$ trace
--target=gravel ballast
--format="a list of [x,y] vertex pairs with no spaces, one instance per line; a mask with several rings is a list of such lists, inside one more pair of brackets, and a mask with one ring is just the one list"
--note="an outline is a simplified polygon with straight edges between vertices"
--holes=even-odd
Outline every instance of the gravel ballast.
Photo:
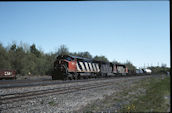
[[23,101],[13,102],[5,105],[2,104],[0,107],[2,113],[28,113],[32,112],[37,113],[42,113],[46,112],[51,113],[68,112],[72,112],[77,111],[81,109],[88,104],[89,104],[98,99],[103,99],[106,95],[110,95],[116,92],[119,92],[134,85],[140,80],[145,79],[151,77],[149,76],[140,76],[135,77],[129,77],[117,78],[101,80],[86,82],[81,82],[62,84],[43,86],[41,86],[25,88],[5,89],[1,89],[0,91],[0,95],[7,94],[15,93],[19,93],[33,91],[51,89],[55,88],[66,87],[77,86],[87,84],[89,83],[90,85],[94,83],[109,82],[114,82],[112,85],[85,90],[83,90],[71,93],[63,94],[52,94],[44,96],[40,98],[28,99]]

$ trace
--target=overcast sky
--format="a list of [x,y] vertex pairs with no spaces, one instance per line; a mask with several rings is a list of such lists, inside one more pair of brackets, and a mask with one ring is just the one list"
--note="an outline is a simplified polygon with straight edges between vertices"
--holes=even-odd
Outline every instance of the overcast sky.
[[64,2],[0,2],[0,43],[6,46],[14,41],[20,43],[21,41],[30,45],[34,43],[46,53],[53,52],[58,49],[59,46],[63,44],[67,46],[70,52],[82,52],[86,51],[90,52],[93,56],[98,55],[103,55],[107,57],[110,61],[116,60],[120,62],[126,62],[126,60],[131,61],[134,65],[138,67],[150,65],[156,66],[157,65],[163,63],[167,64],[168,68],[170,65],[170,52],[169,9],[169,1],[99,1],[90,1],[68,2],[62,1]]

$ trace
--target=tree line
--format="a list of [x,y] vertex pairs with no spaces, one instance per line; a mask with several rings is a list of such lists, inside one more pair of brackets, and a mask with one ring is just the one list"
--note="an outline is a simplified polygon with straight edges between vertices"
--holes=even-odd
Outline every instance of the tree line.
[[162,65],[163,66],[151,66],[147,68],[151,69],[153,74],[167,74],[167,72],[170,72],[170,68],[167,67]]
[[[55,60],[58,55],[71,55],[83,57],[93,59],[95,60],[109,62],[108,58],[102,55],[103,56],[99,56],[97,55],[93,57],[88,51],[82,52],[69,52],[69,50],[65,45],[61,45],[56,52],[46,53],[45,53],[41,50],[37,48],[35,44],[30,45],[22,43],[23,44],[18,45],[15,43],[12,44],[5,47],[0,43],[0,70],[5,70],[7,69],[12,70],[16,70],[17,74],[22,75],[51,75],[51,74],[53,70],[53,65]],[[137,68],[129,61],[128,61],[125,63],[121,63],[117,61],[113,61],[113,63],[123,64],[127,66],[127,68],[132,70]]]

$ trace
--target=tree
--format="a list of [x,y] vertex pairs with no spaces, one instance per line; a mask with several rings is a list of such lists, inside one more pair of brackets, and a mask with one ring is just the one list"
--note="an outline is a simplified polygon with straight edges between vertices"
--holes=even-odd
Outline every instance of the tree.
[[68,55],[69,54],[69,50],[68,49],[65,45],[61,45],[58,50],[56,54],[59,55]]
[[111,62],[114,64],[123,64],[115,60]]
[[163,68],[167,67],[167,65],[163,63],[161,65],[162,69]]
[[35,44],[32,44],[30,47],[30,49],[31,53],[32,53],[38,57],[40,56],[40,51],[37,49],[36,48]]
[[163,67],[155,66],[157,67],[150,66],[152,67],[147,67],[152,70],[152,73],[157,74],[167,74],[167,72],[170,72],[170,68],[166,67],[161,66]]
[[16,51],[16,44],[13,44],[10,48],[11,51]]
[[6,50],[2,45],[0,42],[0,69],[10,69],[11,67],[9,59],[9,56]]
[[99,61],[109,62],[109,60],[104,56],[97,56],[97,55],[92,59]]
[[71,55],[77,56],[81,57],[88,58],[92,59],[92,55],[87,51],[85,52],[81,52],[75,53],[77,52],[71,53],[69,54]]
[[136,68],[131,62],[127,60],[126,64],[125,62],[124,65],[130,70],[135,70]]

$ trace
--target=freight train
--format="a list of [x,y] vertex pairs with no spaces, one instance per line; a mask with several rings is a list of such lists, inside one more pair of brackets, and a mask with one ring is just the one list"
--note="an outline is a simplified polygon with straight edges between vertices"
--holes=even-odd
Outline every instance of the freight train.
[[108,77],[120,75],[125,76],[130,74],[128,73],[133,73],[133,72],[128,70],[128,68],[124,65],[118,64],[114,64],[110,62],[97,61],[95,60],[81,57],[69,55],[59,55],[55,61],[54,64],[54,70],[52,76],[52,80],[61,80],[72,79],[89,78],[106,77]]

